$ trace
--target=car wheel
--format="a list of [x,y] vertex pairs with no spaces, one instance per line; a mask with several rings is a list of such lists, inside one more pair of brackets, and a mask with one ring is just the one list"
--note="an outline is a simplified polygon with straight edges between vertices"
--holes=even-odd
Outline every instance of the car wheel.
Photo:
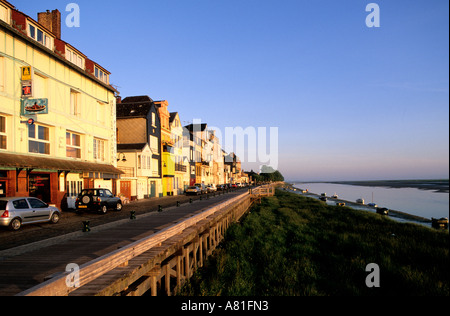
[[122,203],[120,202],[118,202],[116,206],[116,211],[121,211],[123,206],[122,207]]
[[10,224],[10,229],[14,231],[18,231],[21,228],[22,224],[21,220],[17,218],[16,218],[12,220]]
[[60,215],[56,212],[54,213],[53,214],[51,218],[51,222],[52,224],[56,224],[58,223],[60,219]]
[[107,205],[103,205],[100,210],[102,214],[106,214],[108,210]]

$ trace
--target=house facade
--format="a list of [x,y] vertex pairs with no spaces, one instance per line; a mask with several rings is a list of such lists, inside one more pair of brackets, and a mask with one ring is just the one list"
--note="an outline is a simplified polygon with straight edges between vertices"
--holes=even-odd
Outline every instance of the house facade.
[[174,145],[170,125],[170,113],[168,109],[169,103],[165,100],[161,101],[156,101],[154,102],[158,110],[159,117],[161,122],[161,140],[162,162],[162,174],[163,196],[171,196],[175,195],[175,156],[172,152],[172,148]]
[[172,149],[173,157],[175,164],[174,194],[175,195],[183,195],[190,181],[188,170],[189,165],[187,156],[189,155],[189,151],[184,151],[183,130],[178,112],[174,112],[170,114],[170,125],[172,141],[173,145]]
[[83,188],[98,187],[106,187],[116,192],[117,180],[122,172],[117,169],[116,146],[116,122],[115,118],[116,106],[115,90],[109,83],[110,73],[105,69],[72,46],[61,39],[61,13],[57,10],[39,13],[37,21],[16,9],[6,1],[0,0],[0,196],[33,196],[41,198],[46,202],[61,207],[64,197],[78,194]]
[[161,124],[157,108],[151,98],[147,96],[137,96],[135,97],[128,97],[117,103],[117,145],[118,155],[117,162],[118,168],[125,173],[122,177],[118,186],[118,193],[131,200],[163,196],[162,175],[162,164],[163,156],[161,150]]

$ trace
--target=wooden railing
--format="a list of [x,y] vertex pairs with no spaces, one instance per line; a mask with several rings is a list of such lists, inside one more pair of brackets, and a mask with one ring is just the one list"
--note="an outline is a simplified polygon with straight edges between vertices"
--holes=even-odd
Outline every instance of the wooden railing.
[[[127,266],[128,262],[151,249],[159,246],[165,241],[180,234],[188,228],[204,220],[214,214],[241,204],[247,200],[250,206],[249,194],[245,193],[200,213],[144,239],[135,242],[127,246],[85,264],[80,267],[78,288],[83,286],[93,281],[114,269],[123,266]],[[67,286],[66,280],[69,276],[71,272],[66,272],[56,277],[19,294],[19,296],[66,296],[78,289]]]
[[250,189],[250,194],[252,198],[257,198],[274,196],[275,192],[275,185],[269,184],[270,185],[265,185],[252,189]]

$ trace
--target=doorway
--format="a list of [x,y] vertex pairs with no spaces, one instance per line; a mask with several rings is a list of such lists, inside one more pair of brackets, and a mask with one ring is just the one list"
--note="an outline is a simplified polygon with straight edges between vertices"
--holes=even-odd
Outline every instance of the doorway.
[[29,177],[29,196],[31,197],[35,197],[39,199],[40,199],[46,203],[51,203],[50,180],[50,175],[48,174],[30,174]]

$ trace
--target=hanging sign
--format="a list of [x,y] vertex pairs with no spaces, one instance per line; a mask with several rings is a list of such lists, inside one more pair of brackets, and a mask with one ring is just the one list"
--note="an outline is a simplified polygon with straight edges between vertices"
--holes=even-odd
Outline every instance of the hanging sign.
[[26,100],[22,100],[21,113],[23,116],[27,115],[44,114],[48,114],[48,99],[24,99]]
[[22,81],[21,83],[22,89],[22,97],[25,98],[33,97],[33,83],[30,79],[29,81]]
[[21,67],[21,80],[24,81],[30,81],[34,78],[32,78],[33,72],[33,68],[31,66],[27,66],[25,67]]

